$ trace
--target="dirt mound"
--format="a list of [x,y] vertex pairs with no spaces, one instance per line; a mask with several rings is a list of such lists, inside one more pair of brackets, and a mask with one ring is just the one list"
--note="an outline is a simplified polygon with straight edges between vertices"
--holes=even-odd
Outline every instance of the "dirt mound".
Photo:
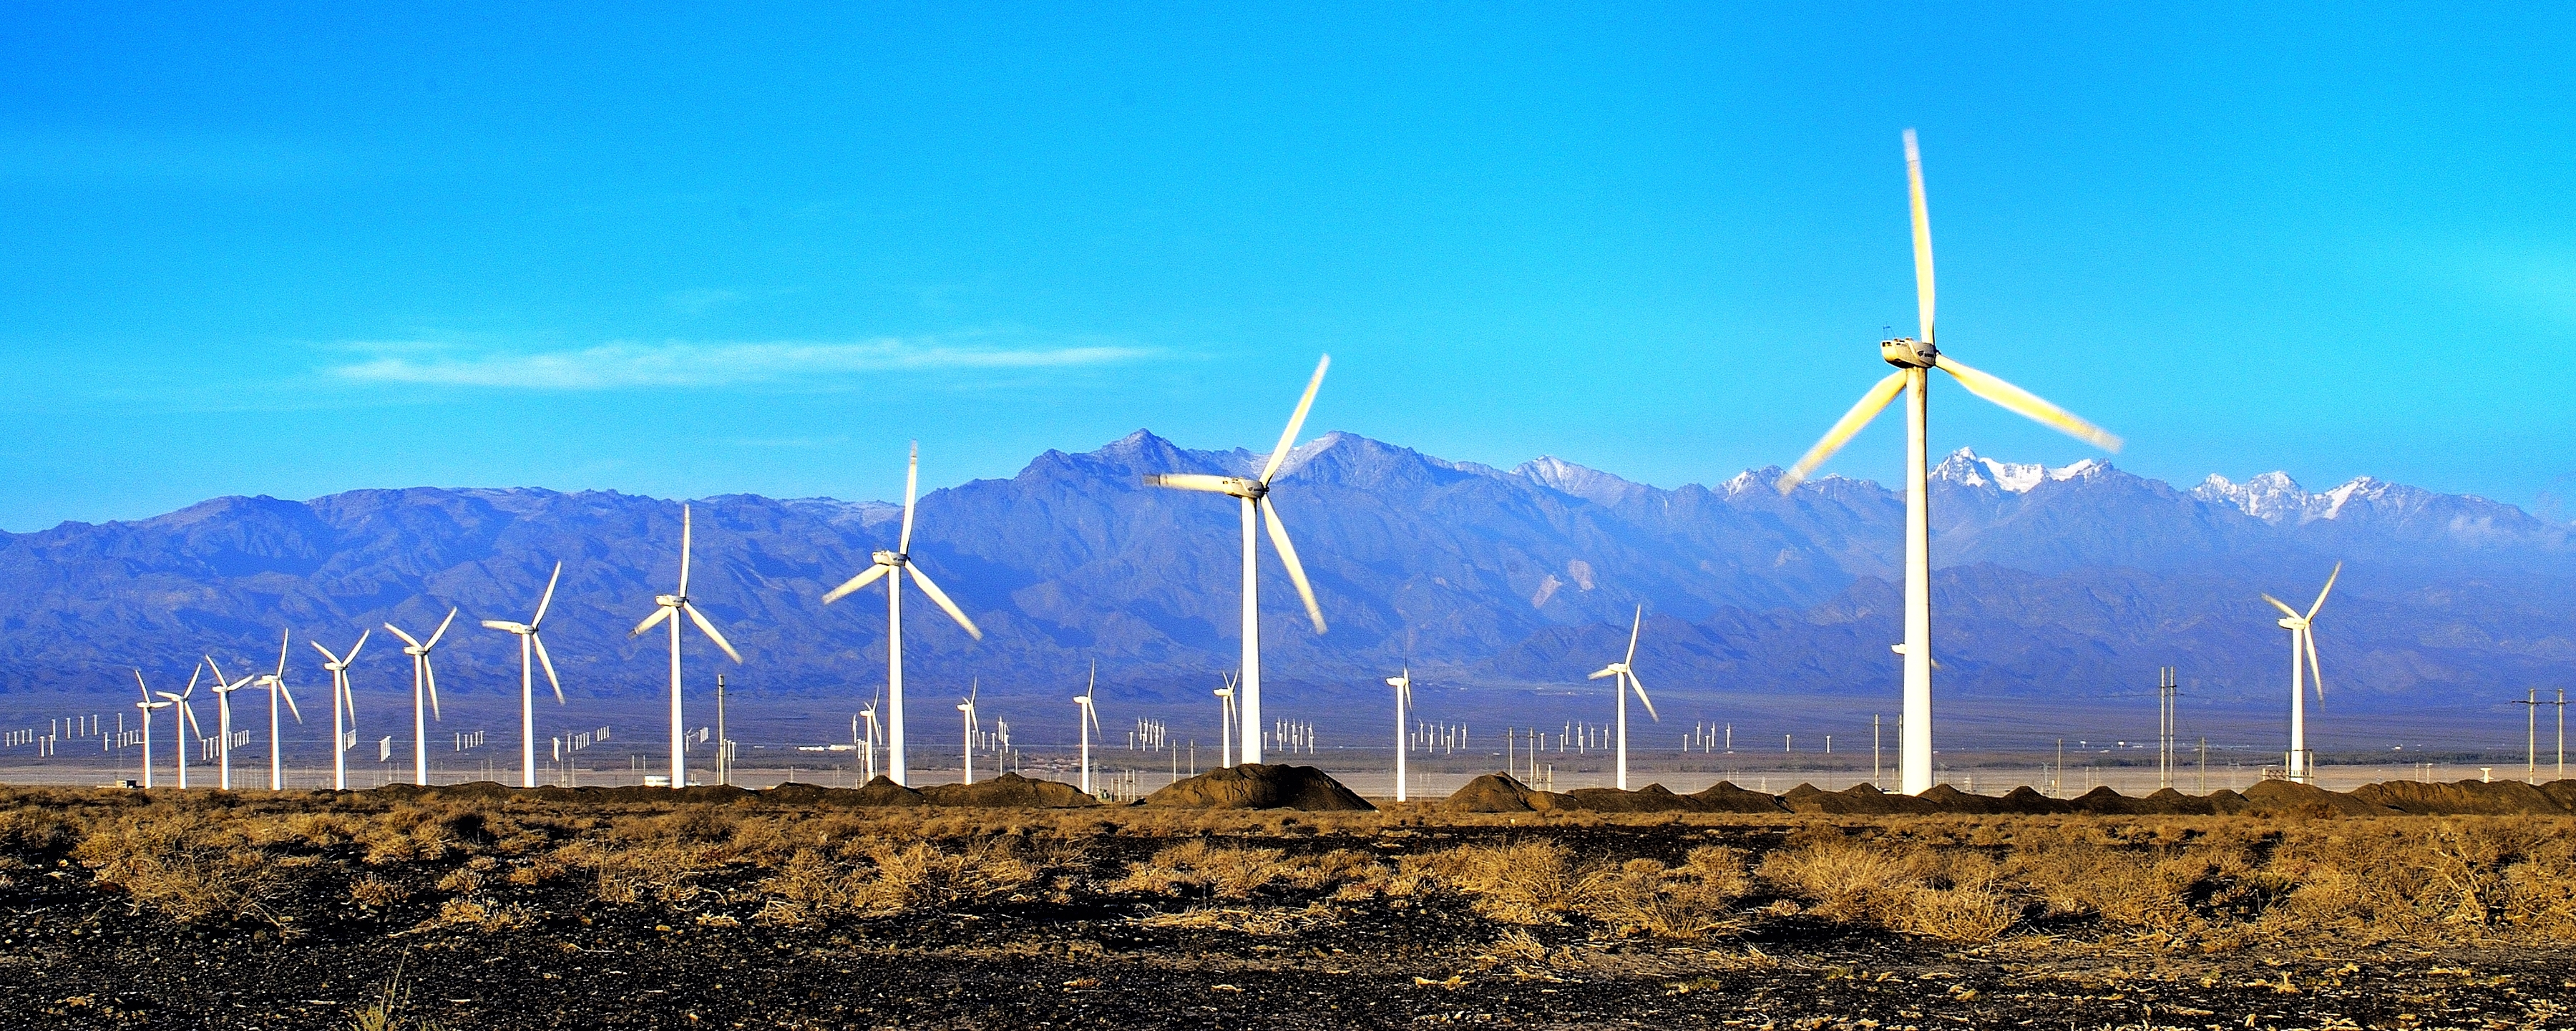
[[2071,807],[2065,802],[2047,797],[2029,785],[2022,785],[1994,800],[1993,812],[2005,814],[2030,815],[2062,814],[2070,811]]
[[2350,793],[2354,799],[2412,814],[2439,815],[2566,815],[2569,810],[2541,788],[2521,782],[2482,782],[2466,780],[2454,783],[2431,783],[2400,781],[2366,785]]
[[1566,807],[1601,812],[1658,812],[1693,811],[1697,809],[1690,800],[1671,792],[1659,784],[1651,784],[1633,791],[1614,788],[1584,788],[1565,793],[1573,801]]
[[2068,802],[2072,811],[2097,815],[2127,815],[2134,812],[2130,800],[2106,785],[2097,787]]
[[1477,777],[1438,805],[1442,810],[1460,812],[1526,812],[1575,808],[1570,796],[1530,788],[1507,773],[1497,773]]
[[1919,797],[1885,794],[1869,784],[1859,784],[1840,792],[1827,792],[1805,782],[1780,796],[1780,803],[1795,812],[1865,815],[1921,814],[1941,811],[1935,802]]
[[2001,798],[1966,793],[1944,782],[1933,786],[1916,797],[1946,814],[1991,814],[2001,811]]
[[1084,793],[1077,787],[1050,780],[1032,780],[1007,772],[995,778],[971,784],[951,784],[932,786],[920,790],[919,794],[931,804],[942,806],[1029,808],[1066,808],[1098,805],[1098,800]]
[[1375,807],[1316,768],[1278,764],[1244,764],[1229,768],[1221,768],[1170,785],[1149,795],[1142,804],[1151,807],[1213,809],[1292,809],[1326,811],[1373,811]]
[[870,807],[891,807],[924,806],[932,804],[922,793],[895,783],[888,776],[880,774],[859,789],[831,792],[832,801],[855,806]]
[[2539,786],[2540,791],[2564,808],[2572,812],[2576,812],[2576,780],[2563,779],[2545,783]]
[[2322,815],[2361,816],[2394,814],[2399,810],[2349,795],[2287,780],[2265,780],[2245,790],[2242,797],[2257,811]]
[[1684,797],[1692,801],[1699,811],[1723,813],[1779,813],[1789,811],[1777,797],[1765,793],[1743,789],[1727,781],[1721,781],[1708,788]]
[[2129,800],[2129,812],[2140,815],[2211,815],[2218,812],[2210,799],[2193,797],[2167,786],[2143,797]]

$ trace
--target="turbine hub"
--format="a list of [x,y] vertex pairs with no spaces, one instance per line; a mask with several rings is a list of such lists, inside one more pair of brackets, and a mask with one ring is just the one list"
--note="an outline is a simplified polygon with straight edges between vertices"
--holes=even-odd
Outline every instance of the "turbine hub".
[[1883,360],[1892,365],[1905,368],[1932,368],[1938,355],[1937,349],[1928,341],[1919,341],[1908,338],[1895,338],[1882,341],[1880,345]]
[[2283,618],[2276,621],[2277,625],[2285,629],[2294,630],[2302,630],[2308,625],[2308,621],[2304,619],[2288,618]]
[[893,567],[899,567],[908,564],[908,554],[889,550],[878,550],[872,553],[872,559],[876,564]]
[[656,604],[665,607],[677,607],[683,599],[679,596],[667,594],[656,596]]

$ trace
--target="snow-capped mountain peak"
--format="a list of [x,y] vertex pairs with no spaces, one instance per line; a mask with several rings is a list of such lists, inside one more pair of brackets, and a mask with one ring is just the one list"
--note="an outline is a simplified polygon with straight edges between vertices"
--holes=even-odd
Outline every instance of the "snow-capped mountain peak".
[[2025,493],[2043,482],[2079,479],[2109,468],[2108,464],[2089,458],[2062,467],[2050,468],[2038,463],[2009,463],[1979,456],[1972,449],[1963,447],[1951,454],[1928,473],[1928,479],[1966,486],[1990,486],[2007,493]]
[[1548,456],[1543,456],[1517,465],[1511,472],[1561,493],[1606,505],[1615,504],[1648,488],[1617,476]]

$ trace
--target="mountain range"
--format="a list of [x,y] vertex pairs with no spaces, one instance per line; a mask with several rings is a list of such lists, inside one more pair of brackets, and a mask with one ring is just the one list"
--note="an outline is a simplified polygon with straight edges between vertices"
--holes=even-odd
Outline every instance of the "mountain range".
[[[1650,692],[1701,708],[1747,698],[1841,698],[1894,709],[1903,497],[1869,481],[1826,476],[1781,496],[1771,468],[1667,490],[1547,457],[1500,470],[1336,432],[1293,450],[1274,497],[1317,589],[1331,630],[1313,634],[1266,540],[1261,561],[1265,682],[1327,715],[1349,700],[1380,709],[1378,680],[1406,663],[1436,691],[1593,692],[1582,678],[1623,649],[1632,611],[1646,613],[1637,667]],[[2555,678],[2576,655],[2576,531],[2505,504],[2362,478],[2313,494],[2279,473],[2179,488],[2092,460],[2052,469],[1960,451],[1933,470],[1935,643],[1944,698],[2003,705],[2150,697],[2157,666],[2177,666],[2190,697],[2217,705],[2269,705],[2286,693],[2287,646],[2263,592],[2305,607],[2338,561],[2345,570],[2318,623],[2329,706],[2381,712],[2494,700]],[[626,634],[675,580],[681,502],[608,492],[418,488],[353,491],[305,501],[225,496],[149,519],[0,535],[0,692],[130,692],[130,668],[181,681],[198,655],[265,668],[287,628],[297,680],[323,682],[306,634],[337,649],[386,620],[423,633],[453,606],[463,611],[440,655],[442,688],[470,694],[516,687],[515,642],[472,621],[525,618],[556,560],[565,571],[547,635],[571,693],[649,699],[663,684],[662,640]],[[1088,453],[1044,452],[1011,479],[973,481],[921,497],[913,554],[987,631],[976,643],[907,591],[907,683],[940,693],[979,677],[989,698],[1063,694],[1097,661],[1104,686],[1137,697],[1198,700],[1235,661],[1240,531],[1232,499],[1145,488],[1138,477],[1154,472],[1248,473],[1266,454],[1188,450],[1142,430]],[[752,692],[867,697],[883,679],[885,612],[878,588],[826,607],[819,597],[893,543],[901,510],[883,502],[731,495],[692,500],[696,547],[692,595],[747,657],[737,668],[691,638],[692,689],[721,671]],[[407,662],[380,629],[355,670],[363,691],[408,689]]]

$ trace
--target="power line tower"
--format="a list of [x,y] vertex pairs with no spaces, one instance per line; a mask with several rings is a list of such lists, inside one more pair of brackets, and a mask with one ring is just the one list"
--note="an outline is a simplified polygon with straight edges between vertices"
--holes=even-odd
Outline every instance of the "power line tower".
[[2174,788],[2178,683],[2175,667],[2160,667],[2158,690],[2159,715],[2159,788]]

